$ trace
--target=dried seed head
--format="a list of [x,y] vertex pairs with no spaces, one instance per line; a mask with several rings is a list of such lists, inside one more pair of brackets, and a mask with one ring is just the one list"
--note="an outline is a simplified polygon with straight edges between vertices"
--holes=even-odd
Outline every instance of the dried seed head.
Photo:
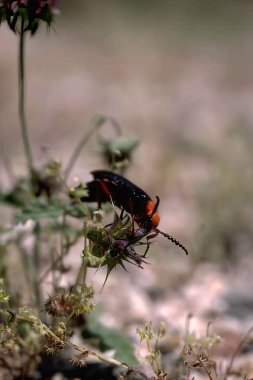
[[53,316],[66,316],[72,313],[74,304],[74,300],[69,294],[65,294],[65,292],[61,290],[57,293],[57,294],[51,297],[46,301],[45,305],[45,309],[47,313]]

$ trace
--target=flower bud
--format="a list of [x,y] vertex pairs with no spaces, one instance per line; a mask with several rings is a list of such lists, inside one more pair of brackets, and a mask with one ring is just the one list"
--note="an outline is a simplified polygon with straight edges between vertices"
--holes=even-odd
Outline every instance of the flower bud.
[[[49,26],[52,22],[54,17],[56,0],[0,0],[0,23],[6,20],[8,22],[10,29],[15,32],[24,32],[29,30],[33,36],[37,30],[39,25],[39,21],[45,21]],[[20,22],[22,19],[22,23]]]

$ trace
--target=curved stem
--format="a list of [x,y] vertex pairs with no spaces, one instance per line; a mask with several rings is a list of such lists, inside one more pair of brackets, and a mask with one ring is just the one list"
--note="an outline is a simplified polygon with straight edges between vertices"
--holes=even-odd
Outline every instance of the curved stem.
[[80,154],[83,148],[95,132],[106,122],[108,118],[104,116],[100,116],[94,126],[92,125],[91,129],[86,133],[84,135],[78,143],[75,148],[72,154],[65,170],[64,173],[65,180],[68,178]]
[[24,30],[24,19],[22,16],[21,22],[21,26],[19,44],[18,70],[19,97],[19,115],[21,127],[21,131],[27,163],[28,169],[30,176],[30,181],[32,177],[33,163],[32,152],[29,139],[28,130],[25,114],[25,104],[24,83],[25,79],[24,60],[24,37],[25,39]]
[[67,346],[71,347],[82,354],[86,356],[93,356],[102,361],[122,368],[126,370],[130,373],[136,374],[143,377],[146,380],[149,378],[142,372],[134,369],[125,363],[113,358],[108,357],[100,353],[84,348],[69,340],[64,341],[58,336],[46,325],[33,315],[27,315],[25,316],[17,314],[15,316],[15,320],[25,321],[29,322],[38,327],[44,332],[46,336],[50,337],[56,342],[63,343]]

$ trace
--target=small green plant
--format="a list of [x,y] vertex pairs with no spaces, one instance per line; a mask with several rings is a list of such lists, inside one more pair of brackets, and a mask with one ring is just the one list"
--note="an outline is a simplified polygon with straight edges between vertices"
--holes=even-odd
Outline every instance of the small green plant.
[[152,321],[145,324],[143,331],[141,328],[137,328],[137,332],[140,337],[140,342],[145,342],[147,350],[147,354],[144,359],[151,367],[155,376],[151,379],[158,380],[168,380],[168,375],[162,367],[161,358],[161,352],[159,346],[160,340],[165,337],[166,333],[166,328],[163,322],[160,325],[158,331],[155,331],[152,327]]

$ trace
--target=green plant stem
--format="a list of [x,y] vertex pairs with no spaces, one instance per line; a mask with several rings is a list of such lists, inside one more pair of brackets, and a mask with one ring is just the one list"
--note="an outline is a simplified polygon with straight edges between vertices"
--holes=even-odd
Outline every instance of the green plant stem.
[[34,231],[35,239],[33,254],[33,283],[35,296],[36,304],[39,313],[42,304],[42,300],[41,287],[38,278],[41,264],[40,249],[40,243],[41,245],[40,236],[40,227],[39,223],[36,223]]
[[144,379],[148,380],[148,378],[145,374],[140,371],[137,371],[133,369],[125,363],[124,363],[112,358],[110,358],[100,353],[95,352],[82,347],[74,343],[69,340],[64,341],[58,336],[46,325],[41,322],[36,316],[30,315],[25,316],[17,314],[15,316],[15,320],[18,321],[18,320],[30,322],[38,328],[38,325],[42,329],[47,336],[52,338],[56,342],[63,343],[68,346],[73,348],[80,353],[85,356],[93,356],[102,361],[125,369],[130,373],[141,375]]
[[[55,248],[52,246],[50,246],[50,250],[49,248],[51,262],[49,274],[50,272],[52,276],[52,287],[54,292],[58,291],[57,290],[58,284],[58,280],[56,272],[56,264],[60,261],[60,257],[57,257],[57,259],[55,259]],[[39,283],[41,283],[40,280]]]
[[[86,280],[87,272],[87,259],[86,261],[84,256],[83,258],[82,266],[81,283],[84,284],[85,284]],[[84,255],[85,257],[86,252],[89,248],[89,241],[85,235],[84,240]],[[85,221],[84,223],[84,229],[85,227]]]
[[23,245],[18,242],[17,245],[20,253],[21,261],[25,278],[28,285],[29,286],[31,286],[30,270],[30,262],[28,252],[21,246]]
[[62,229],[60,235],[60,257],[59,255],[60,263],[60,267],[63,268],[63,260],[65,255],[67,254],[68,250],[66,247],[67,246],[64,240],[65,235],[64,233],[64,229],[66,222],[66,214],[64,213],[62,217]]
[[[77,276],[76,282],[74,286],[74,289],[78,289],[77,288],[80,284],[84,285],[86,280],[87,270],[87,262],[85,259],[85,255],[88,248],[89,242],[85,235],[84,240],[84,246],[82,258],[82,263],[79,272]],[[84,230],[85,228],[85,221],[84,223]]]
[[103,116],[101,116],[94,125],[92,125],[91,129],[86,133],[84,135],[78,143],[75,148],[72,154],[65,170],[64,173],[65,180],[68,178],[80,154],[83,148],[96,131],[107,121],[107,117]]
[[87,272],[87,266],[86,261],[83,257],[82,259],[82,263],[77,277],[76,282],[74,286],[74,290],[75,289],[80,285],[84,285],[85,283],[86,276]]
[[24,146],[25,156],[26,154],[27,165],[30,177],[30,181],[32,179],[33,163],[32,152],[29,139],[28,130],[25,114],[25,82],[24,56],[25,44],[24,19],[22,16],[21,22],[21,26],[19,44],[18,72],[19,96],[19,114],[21,129],[22,138]]
[[[148,379],[146,375],[141,372],[137,371],[134,370],[125,363],[120,362],[120,361],[106,356],[97,352],[89,350],[85,348],[81,347],[67,339],[64,343],[68,346],[73,348],[77,351],[86,356],[93,356],[102,361],[125,369],[134,373],[138,374],[144,378],[144,379]],[[56,342],[63,343],[62,339],[57,336],[51,329],[44,324],[41,324],[41,326],[45,332],[46,335],[51,338]],[[34,317],[18,315],[15,316],[16,320],[31,322],[33,325],[34,321]]]

